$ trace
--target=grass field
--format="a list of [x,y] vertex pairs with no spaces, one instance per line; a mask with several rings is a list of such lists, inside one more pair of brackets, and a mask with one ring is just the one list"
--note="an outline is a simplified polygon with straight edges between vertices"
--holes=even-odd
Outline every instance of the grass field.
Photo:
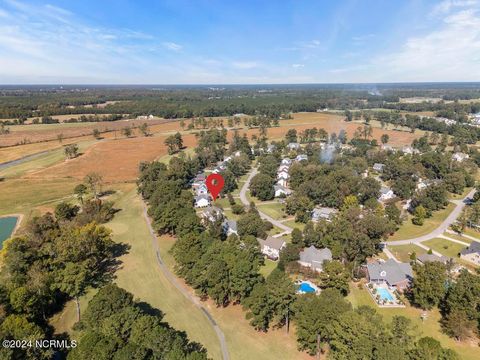
[[454,210],[455,204],[450,203],[446,208],[439,211],[433,213],[432,217],[426,219],[423,226],[414,225],[411,221],[411,215],[408,218],[400,227],[388,240],[398,240],[409,239],[428,234],[438,227],[441,222]]
[[478,239],[479,242],[480,240],[480,232],[477,231],[470,228],[466,228],[464,232],[466,234],[470,236],[474,237]]
[[389,246],[388,248],[397,259],[402,262],[409,262],[411,261],[410,256],[414,251],[417,256],[425,253],[428,252],[424,249],[416,245],[412,244],[407,244],[409,245]]
[[425,321],[422,321],[420,316],[423,311],[410,306],[403,308],[378,308],[365,288],[359,289],[355,284],[350,287],[351,291],[347,298],[355,308],[362,305],[368,305],[376,309],[379,314],[381,314],[386,322],[390,322],[393,316],[404,316],[410,319],[417,329],[417,336],[421,337],[426,336],[430,336],[441,342],[442,346],[453,349],[459,354],[461,359],[466,360],[475,360],[480,358],[480,348],[474,344],[466,343],[460,343],[450,338],[441,332],[439,321],[441,317],[438,308],[428,312],[428,316]]
[[295,222],[295,220],[288,220],[284,222],[283,223],[283,224],[292,228],[297,228],[303,231],[305,224],[303,223]]
[[[444,233],[444,235],[450,238],[454,239],[467,243],[471,243],[473,240],[464,236],[459,235],[450,233]],[[479,240],[480,242],[480,239]]]
[[437,238],[423,242],[424,245],[446,256],[454,258],[458,258],[458,253],[466,246],[441,238]]
[[257,208],[264,213],[276,220],[282,220],[286,215],[284,211],[283,212],[284,205],[279,203],[267,203],[269,204],[256,203]]
[[265,259],[265,264],[261,267],[260,272],[265,278],[277,267],[278,263],[278,262],[270,260],[271,259]]

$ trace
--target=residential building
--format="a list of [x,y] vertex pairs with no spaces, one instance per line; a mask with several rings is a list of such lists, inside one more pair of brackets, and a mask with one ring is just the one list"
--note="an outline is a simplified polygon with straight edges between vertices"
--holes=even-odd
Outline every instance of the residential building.
[[210,205],[210,196],[208,195],[199,195],[195,197],[195,207],[200,208],[206,207]]
[[282,165],[290,166],[292,164],[292,160],[288,158],[283,158],[281,162],[281,166]]
[[308,159],[308,155],[304,154],[300,154],[302,155],[297,155],[297,158],[296,156],[295,161],[299,162],[302,161],[307,161]]
[[458,152],[457,152],[453,154],[452,157],[453,160],[458,162],[462,162],[470,157],[469,156],[469,155],[464,153]]
[[382,201],[386,201],[394,198],[395,196],[394,192],[389,187],[383,186],[382,186],[380,190],[380,195],[379,200]]
[[233,220],[225,220],[222,225],[223,225],[223,229],[226,235],[228,236],[233,234],[238,235],[238,232],[237,221]]
[[277,173],[277,179],[281,179],[288,180],[290,176],[288,172],[289,171],[283,170]]
[[384,164],[380,163],[375,163],[373,166],[373,170],[374,170],[378,172],[383,172],[383,170],[385,166]]
[[405,154],[418,154],[419,152],[419,150],[407,145],[408,146],[403,146],[402,151]]
[[193,178],[192,186],[195,187],[200,186],[200,185],[205,183],[206,177],[204,173],[198,173],[194,179]]
[[329,248],[318,249],[313,246],[303,249],[300,253],[300,258],[297,262],[302,266],[307,267],[317,272],[321,272],[323,269],[323,265],[325,261],[332,261],[332,254]]
[[288,174],[289,170],[289,166],[287,165],[280,165],[278,169],[277,168],[277,173],[283,172],[287,172]]
[[195,188],[195,191],[196,195],[204,195],[208,194],[208,189],[204,182]]
[[299,150],[301,147],[299,143],[294,142],[287,144],[287,148],[290,150]]
[[318,208],[314,208],[311,214],[311,217],[312,221],[317,222],[321,220],[325,220],[329,222],[331,222],[332,219],[334,215],[339,211],[335,210],[337,209],[324,207],[320,207]]
[[281,250],[286,246],[286,240],[282,237],[276,237],[268,236],[265,240],[261,239],[257,239],[260,245],[261,251],[266,257],[272,260],[279,260]]
[[220,216],[223,216],[223,210],[217,207],[213,206],[210,206],[206,208],[206,209],[202,211],[201,215],[202,219],[209,222],[213,222],[217,220]]
[[413,279],[413,273],[412,268],[409,263],[399,263],[392,259],[389,259],[384,262],[377,261],[366,265],[368,281],[379,285],[384,284],[399,291],[405,290]]
[[477,265],[480,265],[480,242],[474,241],[466,248],[464,249],[460,252],[460,258],[464,260],[468,261]]
[[429,254],[428,253],[424,254],[418,255],[416,259],[417,263],[424,265],[425,264],[428,262],[433,262],[437,261],[443,263],[443,264],[447,264],[450,259],[451,258],[441,255],[443,256],[438,256],[434,254]]
[[282,178],[278,179],[276,184],[285,188],[289,187],[288,186],[288,180],[286,179],[285,179]]
[[290,194],[293,192],[289,189],[283,186],[279,185],[274,185],[275,197],[279,197],[292,195]]
[[267,153],[272,153],[276,150],[276,146],[275,144],[271,144],[267,146]]

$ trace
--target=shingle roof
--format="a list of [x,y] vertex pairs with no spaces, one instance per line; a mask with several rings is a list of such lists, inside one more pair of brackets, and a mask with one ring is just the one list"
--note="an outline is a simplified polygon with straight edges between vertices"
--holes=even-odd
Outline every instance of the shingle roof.
[[406,279],[413,277],[413,272],[410,264],[406,263],[398,263],[392,259],[390,259],[383,263],[380,262],[368,264],[367,267],[370,279],[379,280],[386,280],[390,285],[394,285]]
[[480,253],[480,242],[474,241],[466,248],[464,249],[459,253],[462,255],[467,255],[471,254]]
[[315,248],[313,245],[307,248],[306,248],[299,253],[301,262],[309,263],[315,268],[321,268],[324,261],[328,260],[328,261],[332,260],[332,255],[331,250],[327,248],[319,249]]
[[278,250],[280,250],[286,243],[285,239],[282,237],[276,237],[268,236],[266,240],[260,239],[258,239],[259,242],[262,247],[265,246]]
[[445,256],[441,256],[441,257],[434,254],[422,254],[418,256],[417,255],[417,260],[424,264],[427,262],[431,262],[438,261],[444,263],[444,264],[448,262],[449,258]]

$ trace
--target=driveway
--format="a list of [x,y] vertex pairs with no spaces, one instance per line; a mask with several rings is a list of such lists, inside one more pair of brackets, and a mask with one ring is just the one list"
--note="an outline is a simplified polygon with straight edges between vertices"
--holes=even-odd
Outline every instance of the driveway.
[[[245,206],[249,206],[251,204],[247,198],[246,194],[249,188],[251,180],[254,176],[258,174],[257,168],[253,168],[246,181],[242,187],[239,196],[241,201]],[[293,229],[279,221],[274,219],[266,214],[262,212],[257,208],[258,211],[261,218],[270,222],[277,227],[284,231],[280,234],[276,235],[276,237],[287,234],[291,233]]]

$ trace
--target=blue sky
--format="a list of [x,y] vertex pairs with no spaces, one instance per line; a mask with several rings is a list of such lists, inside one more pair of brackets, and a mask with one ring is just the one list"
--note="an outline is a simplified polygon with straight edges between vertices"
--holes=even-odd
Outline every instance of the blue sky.
[[313,0],[230,1],[226,0],[172,0],[162,1],[90,0],[74,1],[0,0],[0,84],[58,83],[157,84],[292,83],[450,81],[480,81],[480,0],[445,0],[441,1],[413,0],[351,0],[347,1]]

